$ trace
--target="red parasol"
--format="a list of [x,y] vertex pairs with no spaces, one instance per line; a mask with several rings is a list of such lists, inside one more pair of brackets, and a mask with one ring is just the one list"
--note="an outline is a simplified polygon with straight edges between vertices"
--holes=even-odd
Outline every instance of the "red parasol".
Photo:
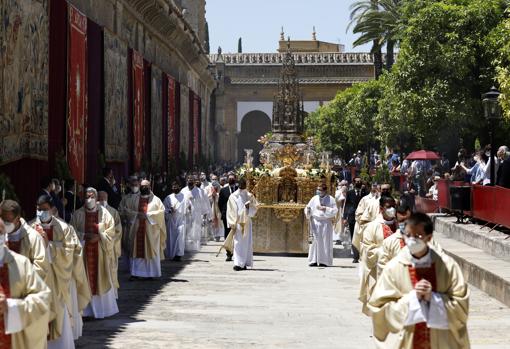
[[422,150],[418,150],[420,151],[415,151],[409,154],[406,158],[406,160],[439,160],[440,156],[436,153],[431,151]]

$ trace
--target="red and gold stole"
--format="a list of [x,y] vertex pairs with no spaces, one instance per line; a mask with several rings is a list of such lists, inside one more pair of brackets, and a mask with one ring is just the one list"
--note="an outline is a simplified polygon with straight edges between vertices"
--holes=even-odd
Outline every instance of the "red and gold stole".
[[[5,262],[0,269],[0,294],[4,295],[6,299],[11,297],[10,296],[9,273],[8,266]],[[7,335],[5,332],[5,320],[2,319],[0,322],[0,349],[11,349],[11,344],[12,340],[11,335]]]
[[[435,267],[433,262],[430,267],[420,268],[416,268],[412,266],[409,266],[409,271],[411,282],[414,287],[418,281],[424,279],[428,281],[432,284],[432,291],[436,291],[437,287]],[[413,340],[413,349],[431,349],[430,329],[427,326],[427,322],[422,322],[415,325]]]
[[[98,257],[99,241],[94,242],[86,241],[85,243],[86,269],[92,295],[97,295],[97,288],[98,266]],[[95,211],[91,212],[85,211],[85,234],[99,234],[98,227],[98,218],[99,212]]]
[[21,239],[17,241],[13,241],[11,240],[7,241],[7,247],[12,251],[16,253],[20,254],[21,246],[22,239]]
[[383,223],[382,222],[383,234],[384,239],[385,239],[392,235],[394,232],[391,228],[391,227]]
[[51,226],[46,227],[48,228],[43,227],[43,230],[46,234],[48,238],[48,241],[53,241],[53,227]]
[[[145,219],[139,219],[139,223],[137,232],[136,237],[136,253],[135,258],[145,258],[145,246],[146,228],[147,230]],[[138,211],[145,214],[147,213],[149,199],[140,197]]]

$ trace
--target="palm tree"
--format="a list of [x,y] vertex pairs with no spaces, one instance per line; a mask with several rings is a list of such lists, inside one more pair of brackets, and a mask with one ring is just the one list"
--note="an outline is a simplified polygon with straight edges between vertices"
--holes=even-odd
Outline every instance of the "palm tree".
[[348,29],[353,26],[353,33],[357,34],[361,34],[353,44],[355,47],[372,42],[372,49],[371,51],[374,56],[374,61],[376,78],[380,76],[383,66],[381,49],[386,43],[387,56],[386,69],[390,70],[394,62],[394,52],[398,39],[400,14],[399,11],[402,0],[358,0],[350,6],[351,12]]

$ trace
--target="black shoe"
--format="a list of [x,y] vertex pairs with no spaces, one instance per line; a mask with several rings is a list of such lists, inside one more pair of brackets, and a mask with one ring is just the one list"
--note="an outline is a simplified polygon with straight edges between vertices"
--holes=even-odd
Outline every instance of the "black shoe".
[[135,281],[139,280],[139,277],[135,276],[130,276],[129,281]]
[[359,263],[359,260],[357,259],[353,259],[352,263]]
[[243,269],[243,270],[247,270],[247,269],[246,265]]
[[180,256],[175,256],[172,260],[172,261],[177,262],[178,262],[182,261],[182,257]]
[[224,261],[228,262],[232,261],[232,257],[231,256],[227,256],[226,260]]
[[319,267],[329,267],[327,265],[323,264],[319,264]]
[[312,263],[308,265],[311,267],[317,267],[317,263]]
[[218,237],[216,237],[215,240],[216,242],[220,242],[220,238]]
[[234,266],[233,269],[235,271],[239,271],[243,270],[243,268],[239,266]]

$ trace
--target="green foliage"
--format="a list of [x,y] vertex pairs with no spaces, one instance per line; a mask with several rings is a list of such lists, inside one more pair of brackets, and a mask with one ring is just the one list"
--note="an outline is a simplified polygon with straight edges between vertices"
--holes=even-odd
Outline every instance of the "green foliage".
[[493,53],[486,45],[487,37],[503,17],[501,0],[451,0],[437,1],[427,0],[415,1],[408,0],[403,7],[402,14],[404,26],[401,43],[399,58],[392,72],[383,77],[384,93],[377,118],[377,126],[381,141],[389,146],[400,145],[402,149],[423,148],[433,149],[439,144],[444,148],[456,148],[460,137],[473,141],[485,126],[481,106],[481,94],[490,87],[494,71],[492,63]]
[[[490,43],[491,47],[497,52],[495,60],[496,70],[496,78],[499,85],[499,89],[502,94],[500,97],[500,102],[503,108],[504,116],[507,121],[510,121],[510,42],[508,39],[510,36],[510,18],[505,18],[499,25],[492,33]],[[505,14],[510,15],[510,7]]]
[[359,176],[364,183],[366,183],[370,184],[372,180],[372,178],[369,172],[369,164],[365,162],[363,167],[361,169],[360,174]]
[[499,127],[501,137],[510,127],[510,23],[510,19],[505,19],[506,0],[359,0],[351,8],[351,24],[355,25],[354,32],[360,34],[359,43],[374,40],[374,45],[389,44],[388,38],[399,43],[400,48],[397,63],[374,82],[357,84],[346,90],[340,91],[332,102],[311,115],[306,121],[307,132],[317,138],[320,150],[329,150],[346,155],[357,148],[366,149],[379,143],[408,152],[420,148],[453,152],[459,147],[461,139],[471,146],[479,136],[481,144],[486,144],[487,126],[482,113],[481,96],[497,81],[503,94],[501,98],[507,121]]
[[206,54],[209,54],[210,52],[210,43],[209,28],[207,20],[205,23],[205,34],[204,49]]
[[55,174],[57,178],[62,179],[66,181],[71,181],[73,180],[65,154],[63,151],[59,151],[56,155],[55,166]]
[[383,184],[387,183],[391,184],[391,176],[387,165],[385,161],[383,161],[381,167],[377,168],[376,172],[373,178],[374,183]]
[[379,81],[375,80],[369,82],[357,84],[348,89],[339,92],[333,101],[314,112],[309,115],[305,122],[307,133],[317,138],[319,150],[326,150],[331,151],[336,154],[346,153],[352,150],[363,149],[368,149],[373,146],[376,137],[374,120],[378,112],[378,102],[382,95],[382,89]]

